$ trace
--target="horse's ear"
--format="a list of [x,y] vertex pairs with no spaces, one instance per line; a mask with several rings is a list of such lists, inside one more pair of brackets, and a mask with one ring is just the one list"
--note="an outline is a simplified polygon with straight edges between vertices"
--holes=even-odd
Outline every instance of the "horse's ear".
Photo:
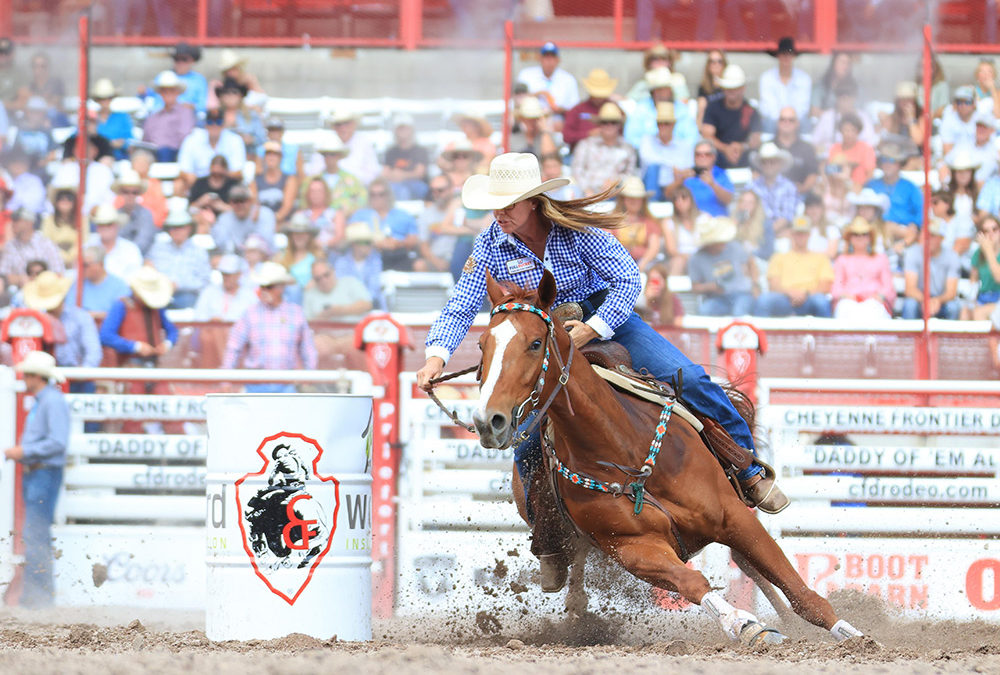
[[550,271],[546,269],[543,274],[537,290],[538,296],[538,303],[541,308],[547,310],[551,307],[555,300],[557,289],[554,277]]
[[494,279],[488,269],[485,272],[487,293],[492,305],[497,305],[500,301],[508,292],[498,283]]

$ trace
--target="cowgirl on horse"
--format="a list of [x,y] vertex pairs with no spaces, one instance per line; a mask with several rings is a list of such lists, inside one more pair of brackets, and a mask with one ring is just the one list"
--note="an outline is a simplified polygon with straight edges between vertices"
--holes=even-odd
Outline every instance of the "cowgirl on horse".
[[[426,363],[417,373],[418,385],[428,391],[466,334],[486,295],[486,271],[496,280],[508,280],[528,289],[538,286],[546,269],[552,273],[557,285],[556,304],[577,302],[583,310],[582,319],[564,322],[577,349],[595,340],[611,340],[627,348],[636,370],[647,370],[655,379],[682,385],[681,400],[696,412],[719,422],[737,445],[756,456],[753,434],[720,385],[632,311],[641,289],[639,269],[633,259],[613,235],[604,231],[621,225],[621,215],[592,213],[587,208],[614,195],[614,189],[583,199],[558,202],[543,193],[570,183],[568,178],[541,181],[537,159],[531,154],[507,153],[492,160],[489,176],[471,176],[463,185],[462,198],[466,208],[493,211],[495,223],[479,234],[452,295],[426,337]],[[788,499],[775,484],[774,478],[760,463],[753,462],[737,475],[745,500],[766,513],[776,513],[788,506]],[[538,531],[543,514],[534,513],[533,553],[541,559],[543,590],[558,591],[566,577],[566,560],[544,546],[548,538]],[[537,432],[515,447],[515,460],[521,480],[533,490],[536,471],[541,465],[541,442]],[[522,426],[531,425],[531,417]]]

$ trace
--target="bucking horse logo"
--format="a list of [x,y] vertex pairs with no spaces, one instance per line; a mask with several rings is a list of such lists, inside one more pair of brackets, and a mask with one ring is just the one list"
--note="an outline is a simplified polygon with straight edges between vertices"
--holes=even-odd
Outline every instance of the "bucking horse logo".
[[265,461],[261,471],[243,476],[235,484],[244,547],[258,576],[272,592],[292,605],[306,587],[314,571],[330,547],[336,524],[339,505],[339,483],[334,477],[318,475],[316,467],[324,451],[316,441],[298,434],[283,432],[264,439],[256,453]]

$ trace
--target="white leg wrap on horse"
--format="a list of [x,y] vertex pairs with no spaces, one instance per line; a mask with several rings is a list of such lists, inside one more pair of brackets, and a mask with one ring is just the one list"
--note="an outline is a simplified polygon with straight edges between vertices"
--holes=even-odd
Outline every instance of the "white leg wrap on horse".
[[739,639],[740,632],[748,622],[757,621],[756,617],[748,612],[734,607],[724,600],[721,595],[713,590],[703,596],[700,605],[718,621],[720,625],[729,637],[734,640]]
[[853,637],[863,636],[863,633],[844,620],[838,620],[830,630],[832,634],[839,642]]

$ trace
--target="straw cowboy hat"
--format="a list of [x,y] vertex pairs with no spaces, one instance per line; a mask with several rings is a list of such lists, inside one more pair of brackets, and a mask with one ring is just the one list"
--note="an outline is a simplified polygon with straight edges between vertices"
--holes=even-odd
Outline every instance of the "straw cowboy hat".
[[219,69],[222,73],[236,67],[242,67],[246,65],[248,61],[248,59],[239,55],[232,49],[226,48],[220,53],[219,62]]
[[74,195],[78,195],[79,184],[66,173],[59,172],[49,185],[48,190],[49,201],[54,203],[58,194],[62,192],[69,192]]
[[123,188],[139,188],[141,192],[145,192],[147,188],[147,183],[135,170],[130,167],[126,167],[121,172],[119,176],[112,185],[112,190],[116,193],[120,193]]
[[359,114],[353,110],[345,109],[338,109],[328,115],[326,121],[327,125],[335,125],[358,120]]
[[481,136],[488,137],[492,134],[493,130],[492,126],[487,119],[481,116],[460,113],[453,117],[454,122],[460,127],[464,124],[474,124],[478,129]]
[[957,147],[952,151],[947,159],[947,165],[952,171],[967,170],[975,170],[979,168],[981,164],[974,156],[969,147],[963,145]]
[[166,70],[160,72],[155,78],[153,82],[154,89],[177,89],[183,91],[186,87],[186,83],[178,77],[174,71],[170,70]]
[[716,79],[716,85],[723,89],[735,89],[745,86],[746,82],[746,76],[744,71],[738,64],[730,64],[725,67],[721,76]]
[[542,106],[537,97],[529,96],[523,99],[517,109],[517,116],[521,119],[539,119],[546,116],[547,110]]
[[727,243],[735,239],[737,232],[737,226],[735,222],[732,218],[725,216],[717,216],[700,221],[697,225],[698,241],[700,246],[705,246],[718,243]]
[[99,78],[93,85],[90,91],[90,97],[95,100],[104,99],[110,99],[120,95],[110,78]]
[[809,233],[813,228],[813,222],[807,215],[799,215],[792,220],[791,227],[791,231],[796,232]]
[[505,208],[513,204],[566,185],[570,183],[569,178],[558,178],[541,181],[538,159],[530,153],[507,153],[494,158],[490,164],[489,175],[473,175],[466,180],[462,189],[462,201],[467,208],[487,211]]
[[348,244],[362,243],[367,244],[371,244],[375,241],[375,236],[372,230],[364,223],[359,222],[348,225],[345,231],[345,239]]
[[350,149],[343,142],[338,135],[331,133],[325,133],[319,141],[316,147],[316,152],[323,154],[337,154],[342,156],[346,156],[350,153]]
[[857,193],[852,193],[848,194],[848,202],[855,206],[873,206],[879,208],[883,213],[889,210],[891,203],[890,198],[885,194],[876,192],[871,188],[866,187]]
[[276,262],[270,261],[265,261],[259,265],[259,267],[251,273],[251,278],[253,282],[262,287],[272,286],[282,284],[291,284],[296,283],[294,278],[290,275],[284,266]]
[[785,170],[792,164],[792,158],[789,152],[779,147],[774,143],[769,141],[761,146],[759,150],[751,153],[750,158],[750,162],[755,168],[760,169],[763,162],[769,160],[778,160],[782,165],[781,171]]
[[644,79],[650,91],[661,88],[673,88],[674,82],[672,73],[667,67],[659,67],[648,71],[644,74]]
[[56,362],[54,357],[46,352],[38,351],[31,351],[14,367],[15,371],[27,375],[36,375],[44,378],[47,380],[53,380],[58,383],[62,383],[67,380],[56,366]]
[[165,275],[150,266],[143,266],[129,278],[129,284],[135,296],[151,309],[160,309],[169,304],[173,296],[173,282]]
[[90,222],[94,225],[121,224],[123,220],[122,215],[112,204],[101,204],[93,208],[90,214]]
[[244,267],[244,261],[237,254],[229,253],[220,257],[216,267],[220,274],[241,274]]
[[319,232],[320,228],[312,222],[305,212],[300,211],[295,213],[282,229],[283,232],[290,233],[304,232],[306,233],[315,234]]
[[902,81],[897,84],[895,90],[895,99],[917,99],[918,88],[916,83],[912,81]]
[[656,106],[656,123],[671,123],[676,122],[675,110],[673,102],[659,102]]
[[626,176],[623,181],[620,194],[624,197],[629,198],[647,198],[650,193],[646,188],[641,179],[635,176]]
[[55,309],[62,303],[73,283],[71,279],[63,277],[51,271],[47,270],[25,284],[23,293],[25,305],[29,308],[40,311],[47,311]]
[[855,216],[846,227],[845,226],[843,231],[845,235],[856,234],[870,234],[874,231],[872,225],[864,218],[860,216]]
[[593,69],[583,81],[584,87],[590,97],[600,99],[610,97],[614,92],[618,83],[618,79],[612,78],[604,69]]
[[442,157],[447,161],[453,161],[455,154],[459,153],[472,155],[472,164],[477,164],[482,161],[483,157],[482,152],[475,148],[467,138],[464,137],[457,140],[453,143],[441,153]]
[[598,122],[612,121],[617,122],[624,122],[625,116],[620,107],[614,102],[609,101],[604,103],[601,107],[597,117]]

